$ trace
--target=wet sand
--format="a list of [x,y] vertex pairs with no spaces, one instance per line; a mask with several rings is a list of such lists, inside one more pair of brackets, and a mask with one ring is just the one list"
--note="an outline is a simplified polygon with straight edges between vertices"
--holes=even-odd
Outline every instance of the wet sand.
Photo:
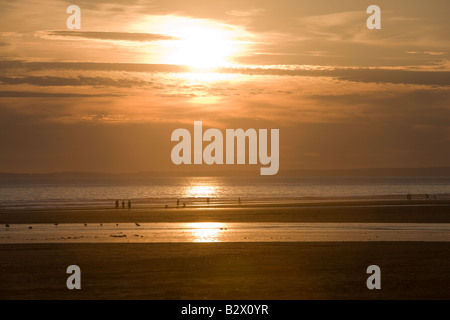
[[450,242],[450,224],[442,223],[329,223],[325,222],[315,223],[286,223],[252,222],[231,223],[211,222],[187,223],[144,223],[136,224],[132,223],[80,224],[15,224],[8,227],[0,228],[0,244],[53,243],[170,243],[203,242],[306,242],[377,241],[415,241],[438,242]]
[[[258,299],[450,299],[450,246],[446,243],[401,242],[302,243],[208,243],[150,244],[66,244],[0,245],[0,298],[5,299],[236,299],[240,300]],[[381,267],[381,290],[368,290],[366,286],[366,268],[374,263]],[[65,285],[67,277],[66,267],[76,263],[81,269],[81,290],[68,290]]]
[[450,201],[446,200],[437,201],[429,200],[419,201],[385,200],[363,200],[359,201],[322,201],[302,202],[254,203],[249,204],[244,202],[240,205],[225,205],[217,204],[181,207],[169,206],[168,208],[160,207],[141,207],[116,211],[112,208],[84,208],[14,209],[0,208],[0,224],[29,223],[79,223],[170,222],[205,222],[209,221],[224,222],[354,222],[369,223],[380,222],[403,223],[450,223]]

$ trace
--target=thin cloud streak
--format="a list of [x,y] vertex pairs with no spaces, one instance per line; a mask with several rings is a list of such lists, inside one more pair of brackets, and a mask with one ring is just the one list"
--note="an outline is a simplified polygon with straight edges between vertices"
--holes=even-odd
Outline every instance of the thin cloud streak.
[[57,93],[45,92],[23,91],[0,91],[0,97],[3,98],[39,98],[43,97],[56,98],[69,98],[92,97],[118,97],[122,95],[117,94],[90,94],[68,93]]
[[79,38],[101,40],[126,41],[146,42],[166,40],[178,40],[178,38],[167,35],[147,33],[116,32],[110,32],[88,31],[45,31],[37,34],[45,37],[52,36],[72,38]]

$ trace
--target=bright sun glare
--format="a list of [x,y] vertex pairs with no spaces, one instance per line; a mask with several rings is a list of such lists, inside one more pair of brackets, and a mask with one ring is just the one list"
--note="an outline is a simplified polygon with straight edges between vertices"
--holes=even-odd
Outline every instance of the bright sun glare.
[[212,68],[225,65],[229,63],[228,59],[231,55],[233,50],[231,41],[227,40],[223,34],[217,30],[200,28],[201,27],[192,27],[185,30],[185,35],[179,40],[173,42],[173,46],[168,58],[169,63],[180,64],[190,66],[196,68]]
[[171,64],[184,65],[199,69],[212,69],[232,64],[232,57],[238,53],[245,42],[240,40],[245,38],[245,32],[236,27],[209,20],[188,18],[173,16],[166,16],[162,17],[153,17],[149,23],[152,30],[175,38],[160,44],[164,47],[163,58],[164,63]]

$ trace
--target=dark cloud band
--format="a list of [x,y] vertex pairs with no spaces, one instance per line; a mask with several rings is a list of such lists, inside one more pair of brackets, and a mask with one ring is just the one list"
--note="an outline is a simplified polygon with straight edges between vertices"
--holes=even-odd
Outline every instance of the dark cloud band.
[[[422,71],[402,70],[375,68],[332,68],[320,70],[308,69],[286,69],[273,67],[273,68],[244,68],[221,68],[216,70],[216,72],[225,73],[232,73],[250,75],[300,76],[315,77],[332,77],[340,80],[349,81],[371,83],[383,83],[448,86],[450,85],[450,71]],[[154,64],[112,63],[59,62],[29,62],[28,61],[0,61],[0,67],[4,70],[16,68],[25,68],[29,70],[71,70],[94,71],[113,71],[146,72],[179,73],[192,72],[188,66],[176,65]],[[97,84],[104,84],[108,82],[114,87],[114,80],[108,81],[85,77],[82,79],[74,80],[65,80],[58,84],[56,80],[51,77],[45,77],[44,81],[39,85],[52,85],[51,82],[60,85],[68,81],[68,85]],[[0,78],[0,82],[14,84],[15,81],[20,82],[24,80],[8,78]],[[31,77],[27,77],[26,81],[31,84],[41,81]],[[77,84],[70,84],[74,81]]]

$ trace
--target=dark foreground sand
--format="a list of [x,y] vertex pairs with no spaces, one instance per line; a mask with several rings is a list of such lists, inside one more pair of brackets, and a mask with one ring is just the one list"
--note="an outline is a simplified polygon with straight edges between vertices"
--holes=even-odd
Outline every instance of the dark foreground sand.
[[[448,243],[392,242],[378,242],[366,243],[357,242],[353,243],[225,243],[181,244],[98,244],[0,245],[0,298],[5,299],[450,299],[450,247]],[[72,264],[80,265],[82,273],[82,290],[71,291],[66,288],[66,267]],[[366,268],[372,264],[380,265],[382,273],[382,290],[367,290],[366,285]]]

